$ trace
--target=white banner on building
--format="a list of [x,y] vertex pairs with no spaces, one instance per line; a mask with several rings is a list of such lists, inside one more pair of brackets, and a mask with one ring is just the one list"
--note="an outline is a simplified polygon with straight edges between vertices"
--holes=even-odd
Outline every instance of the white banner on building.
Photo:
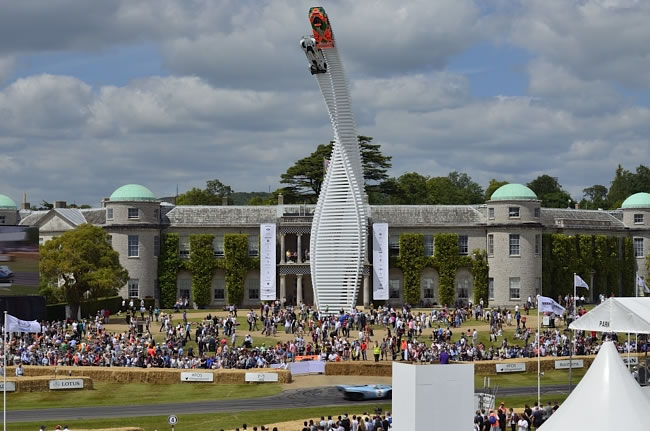
[[214,374],[210,372],[182,372],[180,378],[181,382],[214,382]]
[[276,292],[276,224],[260,224],[260,299],[264,301],[277,299]]
[[580,368],[584,368],[584,363],[583,359],[575,359],[571,361],[569,360],[556,360],[555,363],[555,369],[559,369]]
[[384,223],[373,223],[373,300],[389,300],[389,272],[388,265],[389,261],[388,244],[388,224]]
[[513,372],[521,372],[526,371],[526,363],[503,363],[499,364],[496,364],[496,372],[498,373]]

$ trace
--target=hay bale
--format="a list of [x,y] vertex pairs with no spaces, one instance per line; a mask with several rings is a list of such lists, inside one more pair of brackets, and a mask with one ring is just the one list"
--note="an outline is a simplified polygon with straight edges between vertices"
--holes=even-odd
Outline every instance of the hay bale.
[[[8,380],[16,383],[16,392],[45,392],[50,391],[49,384],[49,380],[54,380],[53,376],[25,376],[17,378],[9,379]],[[66,389],[62,391],[73,390],[90,390],[94,389],[94,385],[93,380],[87,377],[73,377],[82,379],[84,382],[84,387],[81,389]],[[62,381],[62,378],[57,379]]]

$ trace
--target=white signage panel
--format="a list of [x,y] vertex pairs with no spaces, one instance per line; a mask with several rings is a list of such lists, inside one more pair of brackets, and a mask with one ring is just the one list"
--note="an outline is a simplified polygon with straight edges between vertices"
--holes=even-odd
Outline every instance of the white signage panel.
[[515,372],[521,372],[526,370],[526,363],[503,363],[499,364],[496,364],[496,372],[498,373]]
[[569,360],[556,360],[555,363],[555,369],[559,369],[580,368],[584,368],[584,361],[581,359],[575,359],[571,361]]
[[246,372],[245,375],[245,382],[278,382],[278,373],[254,373]]
[[[634,356],[630,357],[629,358],[629,363],[632,366],[638,365],[638,357]],[[628,363],[628,358],[627,356],[623,356],[622,359],[625,365],[627,365]]]
[[388,232],[388,224],[384,223],[374,223],[373,226],[373,288],[373,300],[389,300],[389,272],[388,267],[389,262],[388,247],[389,243]]
[[84,385],[84,379],[56,379],[49,381],[49,389],[52,390],[78,389],[83,389]]
[[15,382],[6,381],[6,386],[5,386],[4,382],[0,381],[0,392],[4,392],[6,387],[6,393],[7,392],[15,392],[16,390]]
[[214,377],[213,373],[203,372],[182,372],[180,378],[182,382],[214,382]]
[[260,224],[260,300],[277,300],[276,291],[276,224]]

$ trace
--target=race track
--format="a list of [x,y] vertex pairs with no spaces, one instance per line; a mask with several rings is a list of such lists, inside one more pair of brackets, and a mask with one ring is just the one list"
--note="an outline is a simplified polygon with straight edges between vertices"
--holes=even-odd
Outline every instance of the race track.
[[[106,418],[146,416],[160,416],[172,414],[189,414],[246,411],[326,406],[371,405],[389,401],[381,400],[354,402],[344,400],[341,394],[332,386],[315,388],[286,390],[279,394],[268,397],[249,399],[209,401],[199,401],[187,403],[174,403],[162,404],[63,408],[59,409],[7,410],[7,422],[46,421]],[[519,395],[530,395],[533,401],[536,397],[537,387],[519,387],[517,388],[504,388],[499,390],[497,397]],[[555,393],[559,394],[568,392],[568,385],[542,387],[542,394]]]

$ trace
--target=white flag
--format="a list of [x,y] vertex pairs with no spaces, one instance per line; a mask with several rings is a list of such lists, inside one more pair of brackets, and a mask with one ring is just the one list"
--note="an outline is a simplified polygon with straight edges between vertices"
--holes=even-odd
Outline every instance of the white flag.
[[550,312],[559,315],[563,314],[565,312],[565,308],[563,307],[551,298],[546,297],[542,296],[538,296],[538,306],[539,312]]
[[650,293],[650,289],[646,284],[643,278],[637,274],[636,276],[637,282],[637,287],[642,287],[645,293]]
[[588,284],[579,276],[580,275],[574,274],[574,286],[577,287],[583,287],[587,289],[589,289],[589,288]]
[[7,314],[6,317],[6,332],[9,333],[13,332],[30,333],[41,333],[41,325],[36,321],[27,321],[19,319],[11,315]]

